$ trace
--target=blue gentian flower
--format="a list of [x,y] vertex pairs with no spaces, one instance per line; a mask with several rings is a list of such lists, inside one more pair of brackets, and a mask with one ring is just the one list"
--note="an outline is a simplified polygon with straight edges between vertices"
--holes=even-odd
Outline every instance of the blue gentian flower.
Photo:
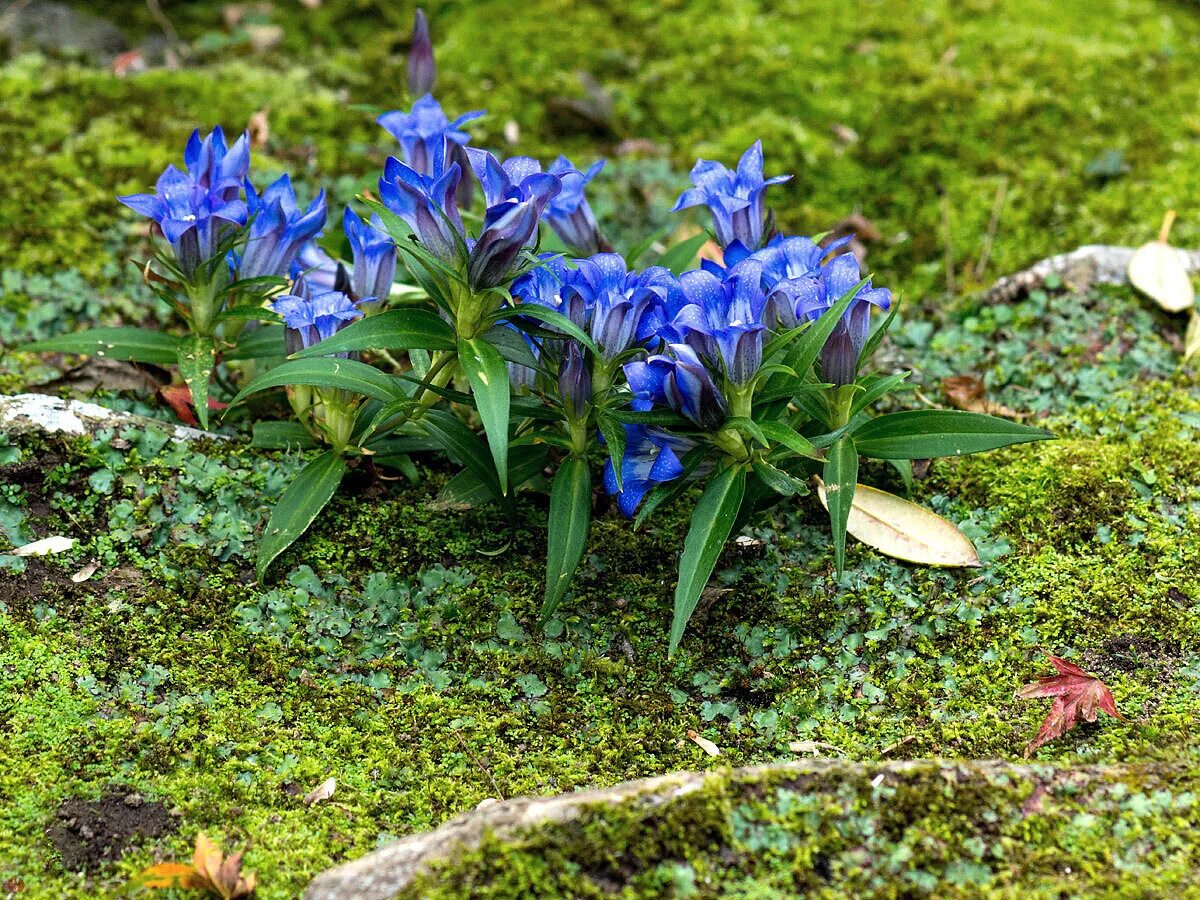
[[768,299],[762,287],[761,265],[756,259],[746,259],[728,271],[723,279],[706,270],[696,270],[680,275],[680,284],[686,300],[665,331],[690,346],[713,368],[723,370],[732,383],[740,386],[749,383],[757,373],[762,361],[763,336],[767,329],[764,319]]
[[610,362],[631,348],[641,344],[653,335],[662,317],[658,310],[664,307],[677,308],[683,300],[678,280],[664,267],[652,267],[643,271],[629,272],[624,258],[618,254],[606,253],[579,261],[577,270],[571,273],[562,291],[562,312],[576,324],[588,332],[600,349],[605,362]]
[[643,498],[656,485],[679,478],[685,471],[680,458],[697,444],[689,438],[669,434],[663,430],[639,425],[625,425],[626,445],[622,460],[622,490],[618,491],[615,473],[611,460],[606,460],[604,470],[604,483],[608,494],[617,496],[618,505],[624,516],[632,518]]
[[[891,305],[891,292],[887,289],[873,288],[869,281],[858,291],[842,319],[827,341],[820,354],[821,376],[834,385],[853,384],[857,373],[858,359],[870,335],[870,317],[873,306],[886,311]],[[816,276],[789,280],[778,291],[786,294],[798,320],[818,318],[861,282],[859,263],[853,254],[847,253],[838,256],[822,267]]]
[[735,172],[720,163],[702,159],[697,161],[690,174],[694,187],[684,192],[673,207],[675,211],[698,205],[709,206],[718,243],[727,248],[737,242],[751,250],[758,248],[762,241],[765,215],[762,197],[766,187],[789,180],[791,176],[780,176],[764,179],[762,141],[757,141],[741,157]]
[[353,262],[351,281],[353,295],[357,297],[371,296],[384,300],[389,296],[394,280],[397,263],[396,245],[378,215],[373,215],[369,222],[365,222],[351,210],[347,209],[344,216],[344,229],[352,248]]
[[586,172],[578,171],[566,157],[560,156],[546,169],[549,173],[558,176],[562,183],[562,190],[549,204],[543,217],[567,247],[577,256],[590,256],[600,252],[608,246],[599,232],[595,216],[585,196],[585,186],[604,168],[605,160],[596,161]]
[[[822,260],[850,242],[853,236],[847,236],[836,240],[823,247],[807,237],[790,237],[776,236],[763,248],[752,255],[762,266],[762,285],[768,296],[767,324],[784,329],[796,328],[800,323],[795,314],[795,299],[790,297],[789,284],[795,279],[810,279],[819,275]],[[726,261],[736,265],[737,259],[730,260],[726,253]]]
[[433,47],[426,17],[422,9],[417,9],[415,13],[414,25],[407,63],[407,78],[410,94],[414,96],[426,95],[433,89],[436,78],[436,67],[433,52]]
[[388,159],[379,186],[381,200],[387,208],[406,222],[422,245],[441,260],[454,264],[460,263],[460,246],[463,240],[464,228],[457,206],[455,192],[462,174],[457,162],[442,170],[446,157],[439,152],[435,161],[434,174],[425,175],[394,157]]
[[308,297],[310,292],[319,293],[335,289],[339,275],[340,264],[315,242],[310,240],[302,246],[290,269],[290,276],[294,283],[292,293]]
[[271,305],[271,309],[283,318],[285,326],[285,348],[289,355],[330,337],[363,314],[359,306],[376,298],[364,298],[356,302],[341,291],[326,291],[310,297],[291,294],[277,297]]
[[227,199],[230,189],[222,180],[215,191],[206,186],[212,183],[209,172],[202,172],[206,184],[170,164],[157,180],[155,193],[121,196],[120,202],[156,222],[171,245],[181,270],[186,277],[191,277],[200,265],[214,256],[222,239],[229,229],[245,225],[248,213],[246,203],[236,196]]
[[561,182],[557,176],[540,172],[540,163],[528,157],[512,157],[501,164],[492,154],[472,148],[467,149],[474,171],[483,188],[487,207],[484,215],[483,230],[471,249],[468,265],[468,283],[472,290],[478,291],[499,285],[510,272],[522,249],[532,244],[536,236],[538,221],[550,200],[561,191]]
[[292,265],[303,246],[318,236],[326,223],[327,211],[324,191],[320,192],[304,212],[299,209],[289,176],[285,174],[269,186],[259,195],[248,180],[245,184],[251,221],[248,240],[239,269],[240,278],[250,278],[272,276],[281,277],[289,273]]
[[394,111],[381,115],[376,121],[400,143],[403,157],[408,166],[419,174],[436,178],[441,175],[444,161],[451,157],[449,144],[467,145],[470,135],[462,129],[463,125],[484,115],[483,111],[469,112],[452,121],[446,116],[441,105],[427,93],[413,104],[410,112]]
[[717,431],[728,416],[727,402],[711,375],[692,347],[681,343],[667,344],[668,353],[652,355],[645,359],[628,363],[624,366],[627,382],[634,396],[632,404],[635,410],[647,410],[657,405],[664,405],[688,419],[705,431]]
[[575,418],[583,418],[592,400],[592,379],[590,366],[583,349],[576,340],[568,340],[564,348],[559,362],[558,387],[558,395],[568,416]]

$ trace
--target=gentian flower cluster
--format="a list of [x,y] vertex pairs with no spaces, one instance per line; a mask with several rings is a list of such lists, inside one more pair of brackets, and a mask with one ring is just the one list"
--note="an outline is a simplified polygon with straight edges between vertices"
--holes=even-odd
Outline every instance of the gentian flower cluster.
[[190,278],[201,264],[215,255],[218,245],[232,230],[245,225],[248,215],[247,203],[241,198],[242,185],[250,167],[249,136],[244,134],[229,148],[219,127],[202,139],[198,129],[192,133],[185,150],[185,172],[170,164],[160,176],[154,194],[138,194],[119,197],[120,202],[155,221],[171,245],[182,274]]

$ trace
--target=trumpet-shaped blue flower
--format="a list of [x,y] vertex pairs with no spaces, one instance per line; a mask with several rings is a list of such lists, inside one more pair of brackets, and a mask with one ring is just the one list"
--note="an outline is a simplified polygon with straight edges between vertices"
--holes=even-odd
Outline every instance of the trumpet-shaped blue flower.
[[271,309],[283,318],[285,327],[285,348],[290,355],[330,337],[363,314],[359,306],[375,298],[365,298],[355,301],[341,291],[327,291],[310,296],[291,294],[278,297],[271,305]]
[[455,192],[462,174],[458,164],[452,163],[442,172],[445,156],[439,154],[433,175],[425,175],[394,157],[388,159],[379,185],[381,200],[387,208],[406,222],[422,245],[441,260],[455,264],[460,262],[460,247],[463,241],[463,224],[457,206]]
[[427,19],[422,9],[416,9],[413,32],[407,62],[407,78],[410,94],[414,96],[426,95],[433,89],[436,78],[436,67]]
[[230,229],[244,225],[247,219],[247,206],[238,196],[226,200],[227,188],[214,191],[171,164],[157,180],[155,193],[123,196],[118,198],[123,204],[156,222],[171,245],[181,270],[186,277],[191,277],[202,263],[215,255],[222,238]]
[[288,274],[302,247],[318,235],[326,224],[327,212],[324,190],[320,192],[305,211],[299,209],[289,176],[285,174],[269,186],[259,195],[249,181],[245,183],[251,220],[248,240],[238,271],[242,278],[272,276],[281,277]]
[[597,161],[585,172],[578,171],[565,156],[560,156],[546,169],[549,173],[558,176],[562,184],[562,190],[548,205],[543,217],[568,248],[577,256],[590,256],[600,252],[608,246],[600,234],[595,216],[585,196],[586,185],[601,171],[605,164],[604,160]]
[[689,344],[673,343],[667,346],[668,353],[652,355],[646,359],[627,363],[624,368],[628,384],[634,396],[633,404],[634,410],[647,410],[657,405],[665,405],[706,431],[717,431],[728,416],[727,403],[708,369]]
[[[821,376],[834,385],[848,385],[855,380],[859,357],[870,335],[870,319],[872,308],[890,309],[892,293],[887,289],[873,288],[868,280],[856,293],[853,301],[822,349],[820,356]],[[861,279],[858,261],[852,254],[847,253],[838,256],[822,267],[816,276],[792,279],[776,290],[785,293],[798,320],[817,318],[858,285]]]
[[384,300],[390,295],[397,264],[396,245],[378,215],[373,215],[367,223],[348,208],[344,216],[344,229],[352,248],[353,262],[351,281],[353,295],[357,297],[371,296]]
[[843,237],[823,247],[807,237],[789,237],[777,236],[763,248],[753,254],[753,258],[761,263],[763,287],[768,296],[767,324],[784,329],[796,328],[800,323],[795,314],[795,303],[790,286],[795,279],[810,280],[819,275],[823,259],[852,241],[852,236]]
[[610,362],[633,347],[640,345],[655,333],[655,327],[662,317],[657,311],[664,306],[677,307],[683,298],[679,282],[665,267],[652,267],[643,271],[628,272],[624,258],[617,254],[607,253],[579,261],[577,270],[571,273],[562,291],[562,312],[581,328],[587,331],[598,346],[605,362]]
[[639,425],[625,425],[626,445],[622,460],[622,490],[618,491],[614,468],[610,459],[605,461],[604,482],[608,494],[617,496],[618,506],[624,515],[631,518],[647,493],[658,484],[671,481],[683,475],[685,470],[681,458],[697,444],[689,438],[669,434],[663,430]]
[[417,173],[436,178],[441,175],[445,161],[451,157],[450,144],[467,145],[470,135],[462,129],[463,125],[484,115],[483,111],[468,112],[452,121],[445,114],[441,105],[427,93],[415,102],[410,112],[396,111],[385,113],[378,118],[378,123],[400,143],[404,162]]
[[789,180],[791,176],[777,176],[765,180],[763,173],[763,157],[761,141],[757,141],[741,156],[736,172],[717,162],[702,159],[697,161],[690,174],[694,187],[684,192],[673,207],[675,211],[698,205],[709,206],[718,242],[725,248],[738,242],[753,251],[762,243],[765,216],[762,196],[768,186]]
[[755,259],[747,259],[728,271],[723,279],[704,269],[687,272],[679,278],[686,302],[675,315],[666,330],[691,347],[712,367],[723,371],[731,382],[740,386],[752,381],[761,366],[764,333],[768,330],[763,317],[767,310],[767,297],[762,287],[761,264]]
[[319,293],[334,290],[338,281],[341,265],[315,242],[311,240],[302,246],[291,267],[290,276],[295,284],[291,293],[307,297],[313,292]]
[[201,138],[198,128],[192,133],[185,148],[184,158],[188,173],[200,186],[225,202],[233,201],[240,196],[243,183],[248,174],[250,163],[249,135],[244,132],[231,147],[227,147],[223,131],[218,125],[208,136]]
[[467,147],[473,169],[483,188],[487,206],[484,217],[483,230],[471,249],[467,270],[469,287],[476,291],[496,286],[509,274],[522,249],[532,244],[536,236],[539,219],[548,204],[561,190],[561,182],[557,176],[540,172],[540,163],[528,157],[512,157],[501,164],[492,154]]

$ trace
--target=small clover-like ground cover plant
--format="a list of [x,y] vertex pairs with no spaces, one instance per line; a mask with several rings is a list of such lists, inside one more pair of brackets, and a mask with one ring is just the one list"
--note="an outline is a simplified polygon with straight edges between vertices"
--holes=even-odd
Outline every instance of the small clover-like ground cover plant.
[[[734,170],[708,159],[697,162],[675,209],[703,206],[711,212],[712,230],[668,249],[653,265],[640,264],[649,245],[615,249],[602,232],[585,194],[604,163],[578,168],[563,156],[547,165],[525,155],[502,159],[472,144],[471,127],[481,111],[450,117],[431,93],[436,77],[427,21],[419,15],[409,67],[410,108],[380,115],[378,122],[398,143],[378,182],[378,199],[360,198],[364,213],[346,209],[342,224],[353,258],[340,261],[318,242],[328,218],[324,194],[300,204],[286,174],[259,191],[253,183],[248,139],[193,133],[184,152],[185,169],[168,166],[152,193],[120,198],[152,221],[167,245],[146,268],[147,283],[176,309],[189,329],[185,338],[133,329],[105,329],[42,341],[34,349],[90,352],[160,364],[176,363],[199,423],[207,426],[212,388],[233,394],[226,416],[263,391],[284,389],[297,423],[258,422],[256,445],[318,449],[280,497],[258,546],[258,576],[310,527],[352,466],[391,467],[416,478],[412,455],[440,450],[464,467],[448,492],[462,502],[496,501],[514,522],[516,490],[549,476],[549,526],[542,618],[554,615],[587,548],[595,476],[636,527],[664,503],[695,487],[699,495],[681,553],[669,645],[676,650],[727,540],[766,511],[822,479],[837,570],[842,570],[861,457],[887,461],[910,483],[912,460],[973,453],[1050,437],[1046,431],[976,412],[932,409],[872,415],[875,404],[904,386],[908,374],[873,372],[869,363],[896,314],[895,297],[862,271],[847,242],[782,234],[766,204],[766,190],[788,176],[766,177],[761,141],[746,150]],[[712,239],[720,253],[693,268],[699,247]],[[543,231],[562,248],[560,253],[543,252]]]

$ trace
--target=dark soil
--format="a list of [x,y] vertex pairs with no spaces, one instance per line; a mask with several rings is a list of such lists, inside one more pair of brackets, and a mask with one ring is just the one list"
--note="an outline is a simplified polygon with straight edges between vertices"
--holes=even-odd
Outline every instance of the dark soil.
[[46,833],[61,858],[64,868],[70,871],[93,871],[103,863],[118,859],[135,840],[160,837],[174,830],[176,824],[162,803],[146,801],[139,794],[112,785],[101,799],[94,801],[75,799],[65,801],[56,812],[54,823],[48,827]]

